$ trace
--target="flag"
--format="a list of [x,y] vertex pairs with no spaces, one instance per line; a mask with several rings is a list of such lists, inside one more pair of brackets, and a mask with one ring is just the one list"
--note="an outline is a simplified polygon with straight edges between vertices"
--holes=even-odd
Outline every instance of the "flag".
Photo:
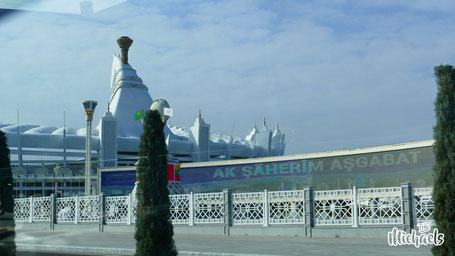
[[168,164],[167,168],[168,172],[168,181],[173,181],[174,179],[174,165],[172,164]]
[[180,181],[181,180],[180,177],[180,173],[179,175],[180,169],[180,165],[174,165],[174,178],[176,181]]
[[144,110],[139,110],[141,111],[136,112],[134,117],[136,121],[141,119],[143,118]]
[[180,165],[176,164],[168,164],[168,180],[171,181],[180,181],[180,177],[179,173],[180,169]]

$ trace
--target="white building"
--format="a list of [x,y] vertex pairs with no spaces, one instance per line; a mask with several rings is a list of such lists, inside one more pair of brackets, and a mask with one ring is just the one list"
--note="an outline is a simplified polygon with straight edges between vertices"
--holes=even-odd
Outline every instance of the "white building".
[[[83,166],[85,154],[86,134],[86,129],[63,128],[35,125],[0,124],[0,129],[6,133],[12,157],[13,172],[18,183],[16,187],[17,191],[38,190],[44,195],[54,189],[54,180],[59,178],[57,186],[65,188],[78,188],[83,187]],[[114,53],[112,68],[111,83],[112,93],[110,97],[108,109],[96,109],[105,113],[92,132],[92,160],[98,167],[111,167],[119,165],[131,165],[137,161],[142,125],[141,119],[137,120],[134,115],[142,110],[148,110],[153,102],[146,86],[133,68],[128,62],[128,47],[122,50],[122,56]],[[259,129],[255,127],[245,139],[236,138],[211,131],[210,126],[202,117],[200,111],[194,123],[190,128],[185,128],[173,126],[165,126],[164,132],[170,156],[182,162],[197,162],[275,156],[283,155],[285,148],[285,136],[277,127],[274,132],[268,128],[265,123]],[[53,170],[57,162],[63,167],[55,174]],[[74,185],[75,180],[79,185]]]

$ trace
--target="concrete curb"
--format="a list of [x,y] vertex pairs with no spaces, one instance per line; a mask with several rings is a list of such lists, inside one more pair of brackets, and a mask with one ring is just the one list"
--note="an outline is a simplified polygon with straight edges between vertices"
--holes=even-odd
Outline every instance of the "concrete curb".
[[[47,245],[30,244],[16,243],[17,250],[22,251],[50,252],[61,253],[66,253],[86,255],[134,255],[136,249],[112,248],[91,247],[69,246]],[[179,255],[184,256],[274,256],[276,255],[253,254],[222,253],[210,252],[201,252],[179,251]]]
[[50,252],[54,252],[69,253],[85,255],[134,255],[136,249],[112,248],[91,247],[71,246],[44,245],[31,244],[27,244],[17,243],[16,245],[18,250],[23,251],[29,251]]

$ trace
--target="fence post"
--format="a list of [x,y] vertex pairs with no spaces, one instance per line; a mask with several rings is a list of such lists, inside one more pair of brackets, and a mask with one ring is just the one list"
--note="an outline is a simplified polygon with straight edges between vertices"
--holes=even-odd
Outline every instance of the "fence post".
[[99,211],[99,231],[103,233],[105,221],[105,202],[106,194],[102,192],[99,195],[99,202],[100,206]]
[[33,196],[31,196],[29,200],[30,200],[30,207],[29,211],[30,209],[29,223],[32,223],[33,221],[34,209],[33,200]]
[[413,210],[414,202],[413,189],[411,183],[402,183],[401,186],[401,194],[402,204],[401,206],[403,222],[403,230],[409,232],[410,232],[413,227],[414,229],[414,221]]
[[57,222],[57,194],[51,194],[51,207],[50,222],[50,226],[51,230],[54,230],[54,224],[58,223]]
[[193,192],[190,192],[189,199],[189,226],[193,226],[194,224],[194,197]]
[[74,224],[78,224],[79,220],[79,197],[77,194],[75,197],[75,209]]
[[356,186],[354,186],[352,190],[352,197],[353,195],[352,202],[352,210],[353,222],[352,227],[358,227],[359,216],[358,215],[359,211],[358,210],[358,193]]
[[226,235],[230,235],[230,228],[232,225],[232,191],[228,189],[224,189],[223,191],[224,207],[224,223],[223,221],[224,233]]
[[312,237],[312,229],[314,226],[314,198],[313,187],[305,187],[304,190],[305,210],[305,216],[304,233],[306,237]]
[[132,223],[132,214],[133,216],[132,211],[132,195],[131,192],[128,196],[128,210],[127,221],[127,225],[131,225]]
[[264,190],[263,205],[263,226],[266,227],[269,225],[269,205],[268,194],[267,189]]

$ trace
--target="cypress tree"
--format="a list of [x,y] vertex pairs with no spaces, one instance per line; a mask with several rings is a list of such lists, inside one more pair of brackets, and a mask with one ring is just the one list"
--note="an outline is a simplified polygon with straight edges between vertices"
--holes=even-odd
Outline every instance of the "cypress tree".
[[159,112],[155,110],[146,112],[143,122],[144,131],[141,137],[139,156],[140,158],[137,168],[138,176],[138,181],[136,194],[137,198],[137,208],[136,231],[135,235],[136,243],[136,256],[142,256],[160,255],[167,256],[178,255],[173,239],[173,226],[169,219],[170,213],[170,208],[169,193],[167,187],[168,182],[167,177],[167,152],[161,118]]
[[10,162],[10,153],[9,149],[7,145],[7,140],[4,132],[0,131],[0,255],[4,255],[7,256],[16,254],[16,248],[14,240],[15,234],[15,226],[13,216],[14,205],[13,190],[13,182],[11,169]]
[[435,75],[438,87],[437,97],[435,103],[435,109],[437,122],[434,128],[434,144],[433,149],[435,156],[435,164],[433,168],[434,176],[434,186],[433,197],[435,206],[434,213],[434,218],[439,232],[444,234],[444,242],[442,245],[433,247],[432,251],[434,255],[455,256],[455,159],[455,71],[453,67],[449,65],[442,65],[435,67]]

